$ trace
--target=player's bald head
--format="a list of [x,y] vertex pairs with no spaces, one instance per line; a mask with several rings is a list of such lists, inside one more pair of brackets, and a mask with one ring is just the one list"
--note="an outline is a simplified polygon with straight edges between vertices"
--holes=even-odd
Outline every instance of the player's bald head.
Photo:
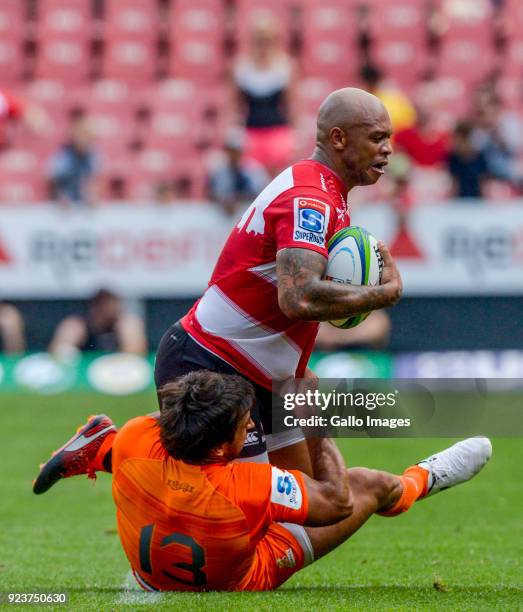
[[332,92],[322,103],[318,115],[316,146],[312,158],[332,168],[341,178],[348,190],[357,185],[373,185],[384,172],[384,168],[392,151],[391,143],[392,129],[390,118],[382,102],[375,96],[363,90],[355,88],[345,88]]
[[334,128],[339,128],[346,133],[353,127],[365,125],[371,125],[388,113],[383,104],[376,96],[358,88],[344,88],[332,92],[322,103],[319,110],[317,124],[317,141],[323,143],[328,142],[330,131]]

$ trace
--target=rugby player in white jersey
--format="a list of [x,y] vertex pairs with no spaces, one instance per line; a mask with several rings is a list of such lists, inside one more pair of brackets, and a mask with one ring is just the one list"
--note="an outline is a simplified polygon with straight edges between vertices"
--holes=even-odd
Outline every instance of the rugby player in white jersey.
[[168,329],[159,346],[156,361],[155,381],[158,388],[180,375],[196,369],[210,369],[225,373],[239,373],[255,384],[257,404],[252,416],[258,428],[250,433],[241,457],[265,459],[267,448],[272,462],[284,468],[295,468],[311,474],[309,454],[301,432],[297,430],[271,435],[271,389],[273,382],[310,376],[307,365],[315,340],[319,322],[336,319],[393,305],[402,295],[401,277],[387,248],[379,244],[384,266],[381,286],[374,287],[344,285],[323,279],[327,261],[327,242],[334,233],[351,224],[347,196],[352,187],[374,184],[381,176],[391,154],[391,123],[386,109],[378,98],[362,90],[347,88],[332,92],[321,105],[318,117],[316,147],[310,159],[298,162],[285,170],[268,185],[246,211],[232,231],[221,253],[206,291],[185,317]]

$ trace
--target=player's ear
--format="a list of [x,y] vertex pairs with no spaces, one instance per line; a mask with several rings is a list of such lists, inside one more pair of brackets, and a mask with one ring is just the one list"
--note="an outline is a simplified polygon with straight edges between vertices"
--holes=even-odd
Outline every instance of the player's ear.
[[346,148],[347,144],[347,138],[345,132],[341,128],[337,127],[332,127],[329,133],[330,140],[332,145],[334,149],[338,151],[342,151]]

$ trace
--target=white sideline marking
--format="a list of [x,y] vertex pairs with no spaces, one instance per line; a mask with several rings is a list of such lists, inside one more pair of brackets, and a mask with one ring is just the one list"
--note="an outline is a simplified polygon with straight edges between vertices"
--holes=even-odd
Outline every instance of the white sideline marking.
[[122,586],[122,590],[115,599],[115,604],[126,605],[139,605],[156,604],[160,603],[163,597],[163,593],[146,592],[139,587],[131,571],[129,571],[125,577]]

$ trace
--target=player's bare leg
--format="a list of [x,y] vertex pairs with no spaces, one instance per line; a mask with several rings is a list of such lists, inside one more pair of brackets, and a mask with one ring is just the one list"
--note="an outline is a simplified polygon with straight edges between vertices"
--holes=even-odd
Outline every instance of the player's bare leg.
[[414,502],[469,480],[481,470],[490,459],[492,448],[490,441],[482,436],[464,440],[406,469],[402,476],[396,476],[390,473],[362,468],[348,469],[353,503],[353,512],[351,516],[333,525],[325,527],[305,527],[316,559],[328,553],[348,539],[375,513],[391,517],[407,511]]
[[401,496],[403,491],[403,487],[400,477],[384,472],[362,468],[352,468],[348,470],[353,503],[353,512],[350,517],[333,525],[325,527],[305,527],[306,531],[314,551],[314,558],[318,559],[337,547],[353,535],[374,514],[380,511],[384,511],[394,506]]
[[296,469],[312,477],[313,475],[313,469],[307,442],[304,440],[294,444],[269,452],[269,460],[271,464],[283,469]]

